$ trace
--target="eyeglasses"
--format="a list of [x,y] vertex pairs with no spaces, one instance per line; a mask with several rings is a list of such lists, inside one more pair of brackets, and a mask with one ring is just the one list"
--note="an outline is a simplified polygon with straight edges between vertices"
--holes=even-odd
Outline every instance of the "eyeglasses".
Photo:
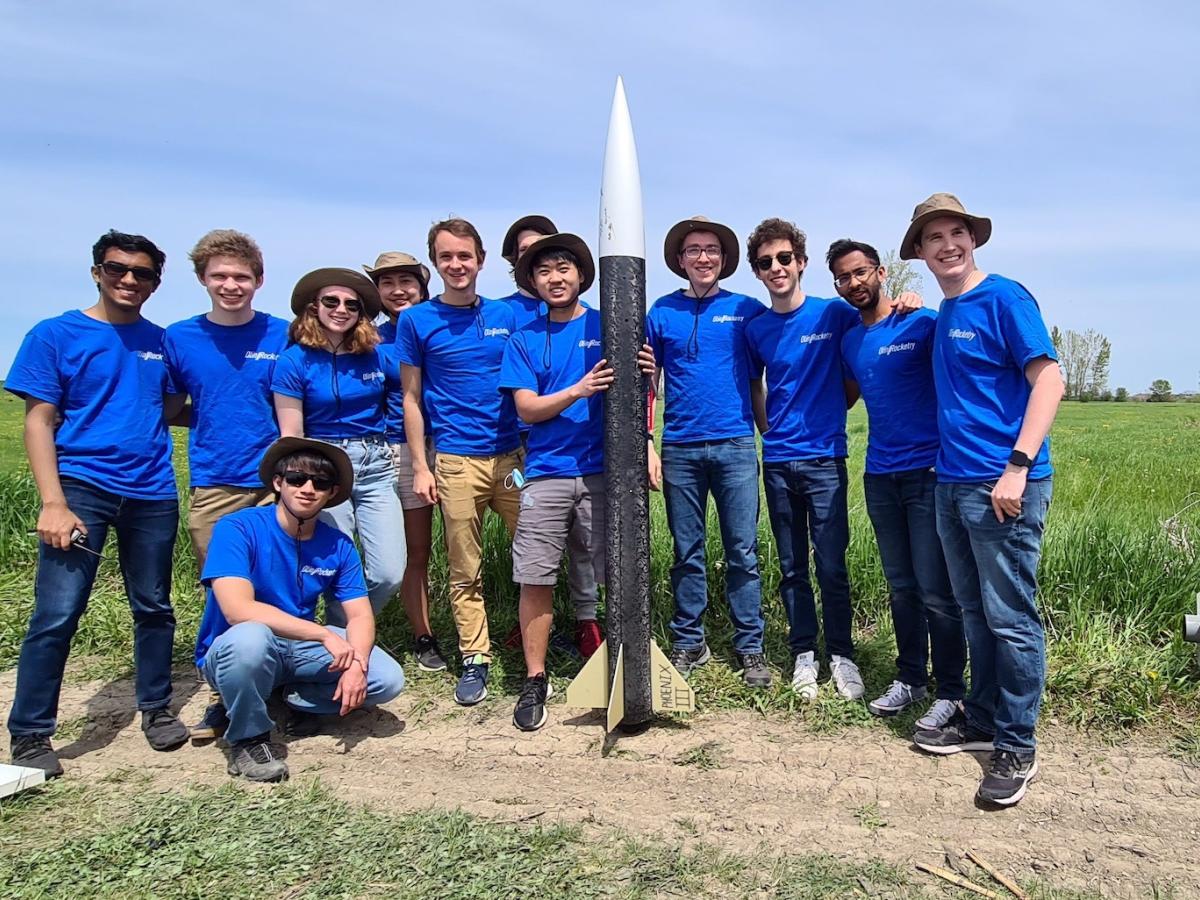
[[310,480],[315,490],[323,492],[328,491],[337,485],[337,481],[331,478],[316,476],[309,473],[293,470],[288,470],[282,476],[287,485],[297,488],[304,487]]
[[794,251],[782,251],[774,256],[766,255],[757,258],[754,263],[757,269],[762,272],[767,272],[772,268],[774,260],[778,260],[779,264],[784,267],[790,265],[795,257]]
[[706,255],[711,259],[719,258],[722,254],[722,248],[718,245],[698,246],[695,245],[686,247],[682,250],[682,254],[686,259],[694,261],[698,259],[702,254]]
[[120,280],[127,274],[132,274],[135,280],[144,284],[154,284],[159,282],[160,278],[159,274],[151,268],[139,266],[129,266],[113,261],[104,261],[97,266],[108,276],[115,280]]
[[862,267],[837,276],[833,280],[836,287],[846,287],[854,280],[866,280],[868,276],[878,271],[880,266],[872,266],[870,267]]
[[348,313],[360,313],[362,309],[362,304],[358,299],[354,298],[345,299],[330,295],[326,295],[319,298],[320,304],[330,310],[334,310],[343,305]]

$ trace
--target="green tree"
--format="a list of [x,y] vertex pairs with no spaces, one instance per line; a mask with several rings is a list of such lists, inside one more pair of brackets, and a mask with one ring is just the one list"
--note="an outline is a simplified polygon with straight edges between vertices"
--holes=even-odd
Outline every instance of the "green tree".
[[908,260],[901,260],[897,252],[893,250],[885,253],[881,262],[887,273],[883,290],[885,295],[894,298],[907,291],[922,293],[923,289],[923,280],[921,274],[913,268],[912,261]]
[[1116,392],[1113,399],[1117,402],[1124,402],[1128,401],[1129,395],[1128,390],[1123,386],[1117,388]]
[[1172,400],[1172,388],[1170,382],[1166,379],[1155,379],[1150,386],[1150,402],[1168,402]]

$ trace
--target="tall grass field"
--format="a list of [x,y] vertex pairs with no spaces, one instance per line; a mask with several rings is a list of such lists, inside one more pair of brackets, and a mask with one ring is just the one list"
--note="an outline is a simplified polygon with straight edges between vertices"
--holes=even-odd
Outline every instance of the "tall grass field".
[[[1200,404],[1093,403],[1063,405],[1053,432],[1054,490],[1041,563],[1039,600],[1048,633],[1049,673],[1044,713],[1066,724],[1109,731],[1148,724],[1200,736],[1200,676],[1193,649],[1180,638],[1182,615],[1193,610],[1200,585]],[[710,508],[708,640],[718,661],[692,676],[701,708],[743,707],[798,714],[815,726],[841,727],[867,718],[863,704],[842,704],[827,689],[812,707],[802,708],[787,685],[791,664],[786,642],[787,622],[779,597],[777,557],[764,506],[758,528],[769,661],[781,676],[770,691],[749,691],[729,667],[731,626],[725,609],[722,552],[714,513]],[[37,550],[33,529],[40,504],[20,444],[23,404],[6,394],[0,401],[0,668],[14,665],[30,611]],[[895,652],[884,581],[862,495],[861,473],[866,437],[866,417],[859,406],[850,415],[851,522],[850,573],[861,662],[869,691],[883,689],[893,677]],[[88,670],[116,678],[128,672],[132,658],[131,621],[111,542],[90,605],[75,641],[75,653],[93,660]],[[512,582],[508,540],[498,519],[490,518],[485,531],[485,585],[494,646],[516,622],[517,589]],[[176,658],[189,661],[203,601],[185,528],[186,489],[175,559],[173,596],[178,618]],[[652,498],[652,609],[656,635],[665,647],[672,604],[669,576],[672,552],[660,495]],[[435,629],[447,651],[456,645],[446,597],[445,555],[436,531],[431,602]],[[380,641],[407,662],[411,639],[398,601],[383,612]],[[492,682],[501,691],[516,692],[523,669],[519,651],[500,650]],[[570,634],[571,616],[564,585],[560,582],[556,608],[560,630]],[[186,485],[186,434],[174,433],[180,485]],[[580,663],[563,654],[551,660],[555,677],[571,677]],[[429,688],[442,687],[434,675]]]

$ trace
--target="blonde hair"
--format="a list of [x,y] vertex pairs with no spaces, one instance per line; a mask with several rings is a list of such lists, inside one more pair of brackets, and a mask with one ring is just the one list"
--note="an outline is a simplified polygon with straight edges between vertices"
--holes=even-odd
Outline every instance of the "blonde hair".
[[[304,311],[294,319],[289,327],[288,335],[291,342],[313,349],[327,349],[325,331],[318,318],[317,309],[317,300],[309,301]],[[376,326],[366,318],[365,308],[359,314],[359,318],[343,342],[340,351],[352,354],[362,354],[372,351],[380,342],[380,337]]]
[[225,256],[238,259],[247,264],[256,278],[263,278],[264,266],[261,250],[255,241],[246,234],[230,229],[217,229],[207,233],[198,241],[189,254],[196,274],[202,278],[210,260],[218,256]]

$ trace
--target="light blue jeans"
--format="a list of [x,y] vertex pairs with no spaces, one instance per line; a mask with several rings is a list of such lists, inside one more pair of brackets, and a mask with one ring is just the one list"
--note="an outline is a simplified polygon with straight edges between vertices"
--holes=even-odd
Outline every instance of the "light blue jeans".
[[[354,469],[355,479],[350,500],[320,512],[320,518],[358,541],[362,554],[369,599],[376,617],[398,591],[403,578],[407,559],[403,510],[394,488],[395,474],[389,446],[382,441],[356,439],[338,442],[348,455]],[[344,626],[346,621],[340,603],[327,599],[326,618],[329,625]]]

